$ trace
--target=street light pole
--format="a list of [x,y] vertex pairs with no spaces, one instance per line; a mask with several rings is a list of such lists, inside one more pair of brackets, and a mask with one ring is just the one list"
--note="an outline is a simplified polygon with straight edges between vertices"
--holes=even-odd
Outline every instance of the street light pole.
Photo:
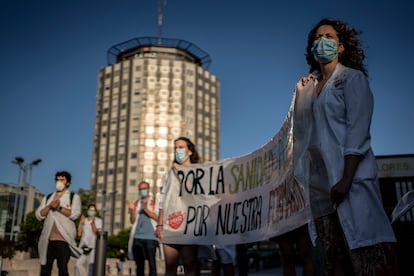
[[[31,183],[32,168],[37,165],[43,160],[37,159],[28,164],[24,164],[24,159],[21,157],[15,157],[15,160],[11,160],[13,164],[17,164],[19,167],[18,180],[16,194],[14,204],[12,222],[11,229],[12,231],[11,236],[11,240],[15,240],[16,227],[21,224],[24,217],[23,211],[24,205],[23,206],[24,196],[22,195],[26,194],[27,199],[27,191]],[[28,169],[30,175],[28,183],[27,181],[27,173]],[[23,171],[23,179],[21,179],[22,175]],[[19,203],[18,209],[17,207],[17,203]]]
[[[19,187],[16,190],[16,192],[14,200],[13,215],[12,219],[11,232],[11,240],[14,240],[14,228],[16,223],[16,219],[17,205],[19,197],[18,195],[19,189]],[[15,160],[12,160],[11,162],[18,165],[19,166],[18,179],[17,186],[21,186],[20,185],[20,183],[22,164],[24,163],[24,159],[21,157],[15,157]]]
[[102,217],[102,227],[100,231],[98,231],[96,239],[95,252],[94,267],[93,272],[93,276],[98,276],[105,275],[106,261],[106,248],[107,242],[108,232],[104,230],[105,228],[106,205],[106,189],[101,192],[103,193],[102,212],[103,216]]

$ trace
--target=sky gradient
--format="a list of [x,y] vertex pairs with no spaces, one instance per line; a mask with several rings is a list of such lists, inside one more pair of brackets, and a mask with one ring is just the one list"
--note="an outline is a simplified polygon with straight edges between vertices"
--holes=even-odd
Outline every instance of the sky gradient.
[[[414,117],[414,95],[411,83],[413,60],[412,49],[414,22],[405,1],[352,0],[348,1],[223,1],[165,0],[162,37],[183,39],[193,43],[211,55],[212,61],[209,70],[221,81],[221,108],[220,115],[221,159],[248,154],[266,143],[279,131],[287,113],[296,81],[309,71],[304,57],[308,31],[321,19],[327,17],[341,19],[364,33],[360,37],[364,44],[369,78],[375,101],[371,131],[373,149],[376,155],[414,154],[414,131],[412,121]],[[0,4],[1,56],[0,127],[0,183],[17,183],[18,167],[10,162],[17,156],[22,156],[28,163],[37,158],[44,160],[32,170],[32,182],[38,191],[46,194],[54,190],[54,173],[59,170],[67,170],[73,174],[72,189],[89,188],[98,71],[107,65],[107,50],[114,45],[133,38],[158,35],[158,0],[86,0],[30,0],[1,0]]]

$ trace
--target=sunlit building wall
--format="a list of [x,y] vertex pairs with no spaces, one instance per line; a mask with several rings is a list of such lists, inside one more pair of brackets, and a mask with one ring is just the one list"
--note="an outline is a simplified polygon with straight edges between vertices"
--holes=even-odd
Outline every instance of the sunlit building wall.
[[219,160],[219,132],[220,88],[218,79],[206,69],[211,61],[209,55],[193,44],[183,40],[153,38],[148,37],[133,39],[111,47],[108,51],[108,66],[99,71],[96,101],[96,113],[94,135],[94,146],[91,176],[91,190],[95,193],[98,210],[104,210],[104,229],[110,233],[115,233],[130,226],[126,200],[138,200],[138,184],[142,179],[150,183],[153,195],[158,196],[162,178],[172,165],[174,148],[173,140],[181,136],[186,136],[195,143],[203,161]]

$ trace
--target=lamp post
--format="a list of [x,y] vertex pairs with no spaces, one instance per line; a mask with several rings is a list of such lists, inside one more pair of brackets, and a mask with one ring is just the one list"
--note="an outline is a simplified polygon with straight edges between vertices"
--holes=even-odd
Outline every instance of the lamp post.
[[[14,205],[13,212],[12,223],[11,227],[12,231],[11,239],[15,241],[15,234],[18,226],[21,224],[24,217],[23,210],[24,206],[23,203],[24,199],[23,195],[26,194],[27,195],[28,186],[30,185],[32,174],[32,168],[37,165],[43,160],[39,159],[34,159],[31,163],[25,164],[25,160],[21,157],[15,157],[15,160],[10,161],[19,167],[17,188]],[[27,174],[29,171],[29,182],[27,182]],[[17,203],[20,205],[17,207]]]
[[93,276],[96,276],[105,275],[106,261],[106,248],[107,242],[108,232],[104,230],[105,226],[106,206],[106,189],[101,192],[103,193],[102,212],[102,229],[97,233],[95,249],[95,256],[94,263]]

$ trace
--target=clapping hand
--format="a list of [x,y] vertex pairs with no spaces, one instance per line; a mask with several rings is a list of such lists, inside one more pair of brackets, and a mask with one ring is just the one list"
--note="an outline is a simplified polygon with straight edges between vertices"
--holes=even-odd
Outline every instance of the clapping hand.
[[134,210],[136,208],[138,200],[134,201],[132,201],[126,200],[126,204],[128,209]]
[[52,210],[57,209],[60,205],[60,199],[59,198],[52,200],[52,201],[49,205],[49,206]]

